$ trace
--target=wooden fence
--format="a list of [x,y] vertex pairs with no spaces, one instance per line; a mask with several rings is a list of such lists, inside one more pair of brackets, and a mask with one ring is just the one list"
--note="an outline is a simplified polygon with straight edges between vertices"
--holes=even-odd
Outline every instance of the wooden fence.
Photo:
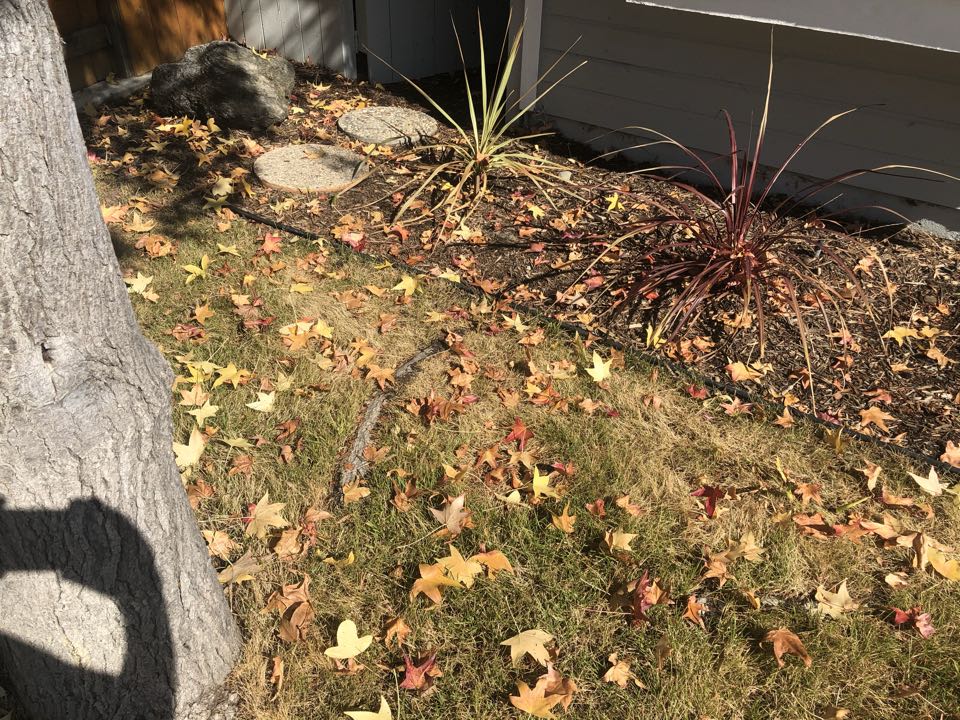
[[485,26],[498,49],[509,9],[509,0],[355,0],[226,0],[227,26],[231,37],[251,47],[276,51],[290,60],[319,64],[353,79],[360,74],[374,82],[388,82],[400,79],[390,66],[412,77],[421,77],[459,70],[460,62],[451,20],[455,22],[463,40],[467,57],[476,57],[478,8],[483,12]]
[[226,0],[227,27],[231,38],[256,49],[275,50],[288,59],[298,62],[309,62],[324,66],[350,77],[356,77],[354,19],[353,0]]
[[258,50],[274,50],[292,61],[315,63],[354,79],[360,74],[375,83],[399,80],[392,67],[414,78],[459,70],[460,64],[452,22],[459,29],[468,61],[476,61],[478,9],[483,14],[485,31],[498,49],[511,0],[48,0],[64,40],[70,83],[76,89],[113,76],[124,77],[148,72],[159,63],[176,60],[192,45],[227,36]]
[[48,0],[65,45],[65,54],[71,85],[76,90],[111,76],[123,77],[145,73],[160,63],[177,60],[189,46],[227,36],[223,0]]
[[488,44],[487,52],[495,56],[500,47],[510,6],[509,2],[493,0],[362,0],[358,4],[358,32],[362,47],[370,48],[366,58],[368,76],[371,81],[386,82],[401,80],[400,75],[390,67],[414,79],[461,70],[462,63],[457,44],[458,33],[467,63],[477,66],[479,55],[478,11],[482,16],[485,36]]

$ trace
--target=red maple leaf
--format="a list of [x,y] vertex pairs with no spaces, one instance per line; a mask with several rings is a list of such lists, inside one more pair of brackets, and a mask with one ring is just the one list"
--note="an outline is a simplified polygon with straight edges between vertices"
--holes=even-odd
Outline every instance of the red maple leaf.
[[647,592],[650,586],[648,570],[644,570],[644,573],[637,583],[634,592],[632,606],[632,624],[634,627],[642,625],[649,622],[646,612],[653,604],[647,599]]
[[591,514],[602,519],[606,517],[605,504],[605,498],[597,498],[594,502],[585,504],[585,509]]
[[342,234],[340,238],[341,242],[347,245],[357,252],[362,252],[366,246],[366,236],[363,232],[351,231],[347,231]]
[[267,233],[260,248],[260,253],[267,255],[279,253],[281,250],[281,236]]
[[894,614],[893,622],[897,625],[900,625],[910,621],[913,616],[913,609],[906,611],[900,609],[896,607],[892,607]]
[[906,623],[911,622],[923,638],[928,638],[935,633],[935,629],[932,623],[932,617],[930,613],[923,612],[921,606],[916,606],[905,611],[895,607],[890,607],[894,614],[893,622],[897,625],[902,625]]
[[636,581],[631,602],[631,627],[639,627],[651,621],[645,612],[655,605],[664,604],[668,605],[673,603],[665,589],[659,585],[659,577],[651,582],[648,571],[644,570],[642,577]]
[[434,652],[428,656],[423,661],[418,664],[414,663],[410,656],[404,653],[403,657],[405,666],[405,673],[403,681],[399,685],[400,688],[411,690],[424,690],[430,687],[434,678],[440,674],[439,669],[435,668],[436,653]]
[[389,236],[393,236],[397,237],[400,241],[406,241],[409,237],[410,231],[404,227],[400,225],[394,225],[387,230],[386,233]]
[[691,496],[703,498],[705,515],[709,518],[714,518],[716,511],[717,502],[726,496],[726,490],[716,486],[705,485],[691,492]]
[[503,443],[509,443],[515,441],[519,441],[519,448],[521,451],[525,449],[526,440],[532,439],[533,433],[527,429],[525,425],[519,417],[515,417],[514,423],[511,432],[504,438]]

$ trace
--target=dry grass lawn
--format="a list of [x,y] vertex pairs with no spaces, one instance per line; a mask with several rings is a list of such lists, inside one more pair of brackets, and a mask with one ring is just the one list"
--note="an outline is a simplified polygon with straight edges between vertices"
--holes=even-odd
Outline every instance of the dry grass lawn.
[[[131,295],[145,333],[161,348],[181,380],[172,394],[177,442],[186,443],[197,423],[180,395],[197,386],[219,410],[205,421],[205,452],[184,474],[202,529],[236,544],[222,553],[234,562],[248,551],[262,569],[224,588],[247,642],[232,682],[243,696],[242,717],[259,720],[337,718],[346,710],[376,710],[383,695],[397,718],[513,718],[525,716],[508,701],[521,681],[533,687],[544,669],[527,656],[515,667],[501,641],[535,627],[554,636],[555,668],[577,684],[568,709],[554,705],[556,715],[590,720],[657,718],[958,718],[960,602],[956,583],[912,566],[916,552],[868,533],[858,537],[856,520],[879,521],[899,535],[920,531],[948,546],[960,546],[960,508],[953,493],[930,498],[906,474],[928,470],[851,442],[838,453],[810,428],[781,429],[750,415],[727,415],[728,398],[693,399],[681,381],[627,356],[602,386],[585,373],[595,350],[607,361],[612,354],[522,316],[523,333],[507,323],[512,314],[464,293],[453,283],[426,275],[408,300],[394,287],[409,273],[284,235],[279,253],[261,254],[265,229],[237,220],[220,229],[212,211],[189,217],[168,195],[154,194],[156,227],[143,234],[112,227],[125,274],[149,276],[157,300]],[[341,506],[332,500],[339,458],[376,386],[368,364],[390,369],[449,332],[463,337],[458,346],[424,362],[410,382],[397,387],[377,425],[372,445],[383,450],[365,482],[370,495]],[[498,549],[514,569],[470,587],[444,587],[441,605],[410,595],[419,567],[451,553],[430,508],[463,493],[473,521],[452,543],[465,556]],[[265,609],[271,594],[307,576],[314,617],[296,643],[282,640],[279,612]],[[283,537],[303,554],[281,559],[276,528],[263,539],[245,535],[248,507],[267,493],[296,531]],[[668,593],[637,626],[610,601],[617,588],[646,574]],[[324,654],[347,617],[374,640],[345,671]],[[452,379],[466,384],[462,411],[429,424],[406,409],[411,399],[453,395]],[[404,652],[416,659],[434,652],[441,675],[427,692],[402,689]],[[810,667],[791,655],[780,668],[764,635],[778,627],[792,630],[810,653]],[[294,351],[285,345],[279,328],[300,321],[324,320],[331,332]],[[832,591],[844,580],[857,607],[833,619],[818,612],[817,587]],[[894,626],[890,607],[930,612],[936,633],[924,639],[912,625]],[[761,550],[728,553],[727,579],[706,578],[705,560],[751,537]],[[139,190],[99,171],[98,181],[104,205],[127,203]],[[243,328],[236,295],[263,300],[255,315],[276,318],[260,332]],[[850,525],[841,537],[804,534],[793,516],[819,513],[825,525]],[[135,243],[158,232],[176,242],[176,254],[151,258]],[[624,688],[604,680],[612,653],[628,663],[637,680]],[[531,502],[531,470],[534,465],[561,497]],[[712,519],[692,492],[703,486],[726,490]],[[398,616],[412,629],[402,648],[385,643],[385,627]],[[403,513],[390,501],[408,479],[421,491]],[[627,550],[609,552],[604,534],[618,530],[635,535]],[[230,363],[251,373],[245,384],[214,383]],[[504,441],[518,417],[532,433],[521,455],[518,441]],[[871,461],[884,467],[876,492],[869,492],[862,469]],[[183,267],[207,255],[206,275],[187,284]],[[551,522],[566,506],[577,521],[568,535]],[[702,627],[683,615],[692,594],[702,606]],[[271,411],[252,410],[258,391],[275,393]],[[880,488],[919,504],[891,506],[881,502]],[[284,663],[282,688],[269,681],[276,657]],[[304,515],[311,509],[331,514],[311,527]],[[904,573],[901,587],[884,582],[889,573]],[[290,420],[300,421],[291,436],[277,438]],[[552,376],[553,401],[538,405]],[[545,333],[540,344],[520,344],[540,329]],[[804,507],[796,490],[801,486],[814,496]],[[586,509],[602,497],[605,517]],[[224,439],[245,439],[250,447],[230,446]],[[511,501],[511,477],[521,501]],[[364,347],[377,349],[365,364]],[[213,557],[218,572],[229,562]],[[628,494],[631,508],[615,503]]]

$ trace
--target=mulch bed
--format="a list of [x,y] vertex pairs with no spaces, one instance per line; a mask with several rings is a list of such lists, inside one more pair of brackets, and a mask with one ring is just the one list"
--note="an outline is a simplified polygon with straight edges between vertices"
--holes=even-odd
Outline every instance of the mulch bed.
[[[233,194],[230,201],[280,222],[339,239],[357,248],[392,256],[399,263],[424,270],[454,268],[464,280],[503,300],[521,302],[563,320],[577,322],[629,344],[644,345],[649,315],[607,314],[618,295],[607,285],[616,268],[644,266],[648,240],[623,245],[614,255],[615,263],[591,264],[625,228],[653,212],[647,200],[675,191],[658,181],[630,173],[631,167],[617,161],[589,163],[594,152],[556,137],[540,147],[545,157],[570,166],[577,197],[555,193],[552,208],[531,183],[511,177],[494,178],[491,192],[462,231],[442,240],[442,215],[408,213],[400,230],[391,218],[425,166],[414,153],[367,148],[374,170],[367,180],[339,197],[308,197],[265,188],[248,175],[253,195]],[[801,289],[805,321],[809,325],[813,388],[819,417],[937,457],[949,441],[960,443],[960,249],[942,239],[914,232],[848,227],[843,235],[822,227],[809,227],[809,239],[796,248],[813,272],[839,289],[850,285],[847,279],[816,247],[826,242],[854,270],[864,292],[842,304],[848,335],[840,333],[834,318],[829,330],[807,287]],[[388,89],[350,82],[308,67],[300,67],[293,115],[253,143],[242,132],[231,135],[236,141],[198,166],[196,150],[186,139],[151,150],[147,133],[161,122],[138,97],[132,105],[116,109],[117,118],[83,120],[92,154],[149,183],[149,168],[158,167],[178,176],[176,213],[200,212],[217,173],[228,176],[235,167],[250,169],[259,150],[294,143],[329,142],[360,148],[335,126],[340,114],[365,104],[419,107],[407,87]],[[715,380],[729,382],[730,363],[749,365],[760,360],[756,326],[734,329],[735,303],[697,319],[685,336],[661,350]],[[797,325],[784,304],[767,317],[768,339],[760,375],[743,386],[750,391],[809,412],[811,391]],[[463,80],[451,77],[427,81],[427,89],[442,100],[463,101]],[[883,427],[862,420],[861,411],[877,406],[888,415]],[[881,336],[898,327],[916,331],[902,343]],[[727,412],[750,412],[750,407],[734,402]],[[615,194],[624,207],[610,209]],[[433,199],[442,197],[438,182]]]

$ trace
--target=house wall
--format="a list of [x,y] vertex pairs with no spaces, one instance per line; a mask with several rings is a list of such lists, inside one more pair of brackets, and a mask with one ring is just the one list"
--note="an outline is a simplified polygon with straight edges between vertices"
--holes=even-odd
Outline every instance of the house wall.
[[960,4],[953,0],[865,0],[841,2],[834,0],[804,0],[800,2],[772,2],[768,0],[627,0],[627,2],[773,23],[892,41],[924,47],[960,52],[960,35],[956,32],[960,24]]
[[[762,23],[630,4],[624,0],[543,0],[539,68],[546,69],[574,44],[560,69],[585,59],[589,62],[543,100],[542,109],[563,133],[607,151],[647,140],[643,131],[625,128],[640,125],[660,130],[701,151],[725,152],[726,131],[718,111],[727,108],[745,138],[759,119],[768,76],[770,26]],[[775,64],[770,121],[764,156],[769,163],[781,162],[823,119],[854,106],[866,106],[823,131],[791,166],[800,175],[824,178],[857,168],[894,163],[921,166],[960,176],[960,55],[930,49],[790,27],[775,29]],[[870,193],[847,192],[857,204],[880,193],[883,203],[911,216],[922,215],[960,228],[960,183],[870,175],[850,182]],[[641,160],[656,162],[672,159],[662,148],[638,153]]]

